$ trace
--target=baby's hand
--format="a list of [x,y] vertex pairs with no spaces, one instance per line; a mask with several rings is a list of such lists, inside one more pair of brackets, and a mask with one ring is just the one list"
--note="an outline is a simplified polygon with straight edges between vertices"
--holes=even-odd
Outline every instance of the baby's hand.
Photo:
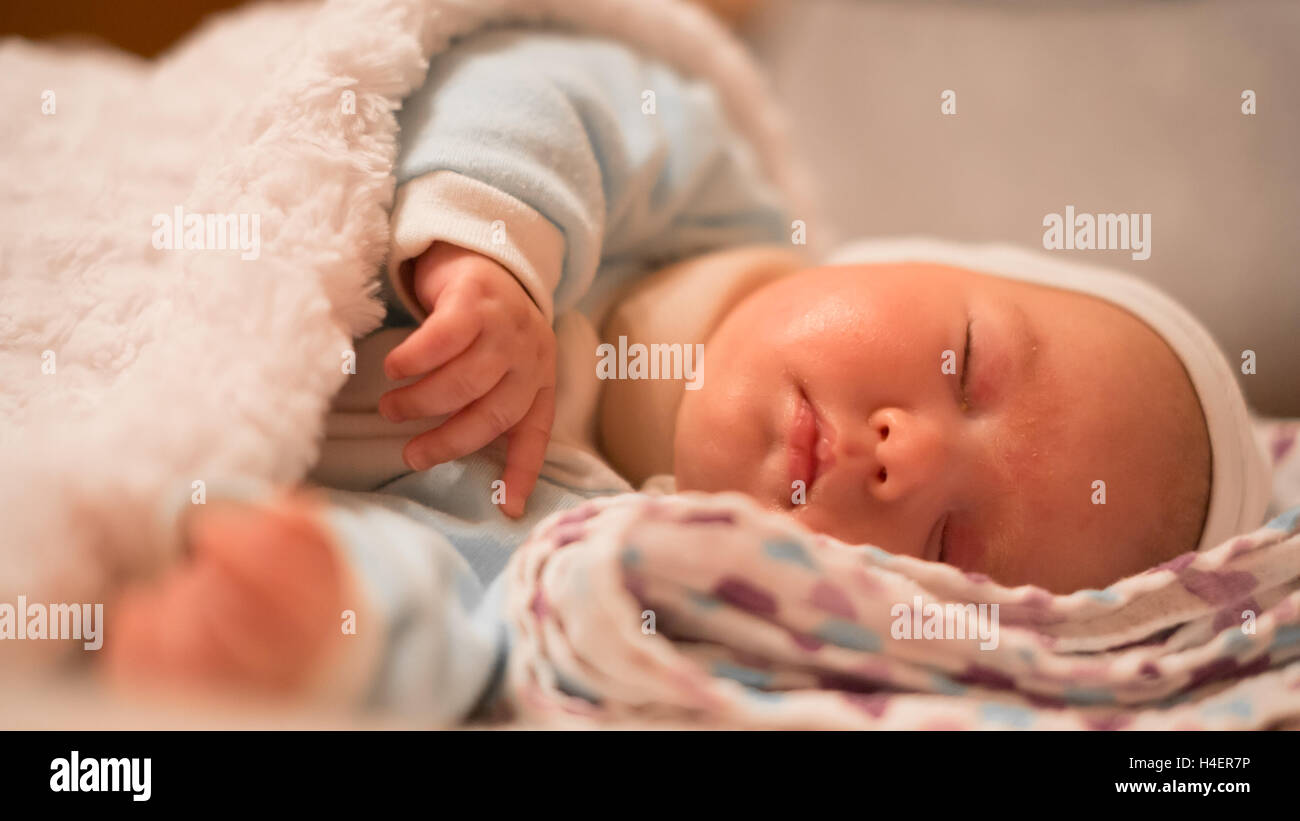
[[411,439],[403,449],[404,462],[417,471],[478,451],[502,434],[509,434],[504,478],[506,515],[519,518],[540,474],[555,412],[556,344],[553,329],[510,271],[483,255],[439,241],[415,261],[413,287],[416,298],[429,314],[420,327],[386,356],[385,372],[394,381],[427,373],[419,382],[387,392],[379,401],[380,414],[394,422],[453,414],[439,426]]
[[338,616],[345,605],[345,577],[315,503],[307,497],[291,496],[258,506],[219,503],[194,510],[187,525],[188,558],[158,580],[130,585],[112,605],[115,629],[106,642],[104,662],[112,679],[129,687],[161,680],[209,687],[224,684],[279,693],[297,692],[310,682],[317,667],[343,648]]

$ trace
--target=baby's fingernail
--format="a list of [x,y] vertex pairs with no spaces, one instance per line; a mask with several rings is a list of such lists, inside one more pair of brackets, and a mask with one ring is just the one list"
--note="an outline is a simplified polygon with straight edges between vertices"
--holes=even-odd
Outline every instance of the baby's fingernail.
[[404,455],[404,460],[408,466],[412,470],[417,472],[427,470],[432,464],[424,453],[417,453],[415,454],[408,454]]
[[404,420],[401,414],[395,409],[391,403],[381,401],[378,408],[379,412],[388,422],[398,423]]

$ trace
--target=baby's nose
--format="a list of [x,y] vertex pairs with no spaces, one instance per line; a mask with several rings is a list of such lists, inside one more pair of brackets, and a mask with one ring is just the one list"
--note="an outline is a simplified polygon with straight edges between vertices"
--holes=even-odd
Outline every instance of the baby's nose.
[[936,421],[899,408],[887,407],[876,410],[867,420],[867,442],[874,456],[866,480],[869,492],[876,498],[889,502],[900,500],[929,486],[939,479],[946,465],[949,448],[945,431]]

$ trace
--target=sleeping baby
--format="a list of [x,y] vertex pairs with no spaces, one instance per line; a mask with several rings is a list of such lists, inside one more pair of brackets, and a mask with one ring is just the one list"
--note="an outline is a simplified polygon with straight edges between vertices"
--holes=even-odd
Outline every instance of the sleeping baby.
[[[158,580],[130,588],[117,603],[108,655],[114,673],[132,681],[168,676],[294,691],[323,687],[385,705],[421,706],[456,677],[483,675],[465,660],[505,652],[495,616],[502,568],[539,519],[593,497],[635,491],[738,491],[820,533],[1059,593],[1099,587],[1260,524],[1268,483],[1231,370],[1204,330],[1168,298],[1132,279],[1006,248],[967,248],[917,241],[870,243],[814,268],[791,241],[791,216],[747,144],[731,130],[713,88],[613,42],[572,33],[503,28],[465,38],[433,61],[426,84],[403,105],[384,328],[356,343],[357,371],[335,402],[313,488],[217,499],[186,514],[188,557]],[[695,371],[603,367],[598,351],[644,351],[705,352]],[[473,702],[434,705],[444,716],[464,716]],[[460,603],[455,617],[431,615],[447,599]]]

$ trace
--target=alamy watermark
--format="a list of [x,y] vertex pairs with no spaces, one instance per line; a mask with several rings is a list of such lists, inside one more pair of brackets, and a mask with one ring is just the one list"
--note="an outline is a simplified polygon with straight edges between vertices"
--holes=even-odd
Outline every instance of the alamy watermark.
[[157,250],[239,250],[242,260],[256,260],[260,255],[260,215],[244,213],[185,213],[181,205],[176,205],[171,214],[161,213],[155,214],[152,220],[152,245]]
[[52,603],[28,602],[26,596],[18,594],[16,603],[0,602],[0,640],[81,640],[85,650],[100,650],[103,643],[103,603]]
[[958,639],[981,638],[980,650],[995,650],[999,643],[999,604],[923,603],[922,596],[916,595],[911,604],[900,602],[891,606],[890,615],[895,620],[891,623],[890,634],[895,639]]
[[133,801],[143,802],[151,799],[151,758],[81,758],[78,750],[72,750],[68,757],[58,757],[51,761],[50,791],[55,792],[123,792],[131,794]]
[[1043,236],[1043,248],[1050,250],[1129,250],[1133,260],[1147,260],[1151,255],[1151,213],[1102,214],[1076,213],[1074,205],[1067,205],[1064,214],[1052,213],[1045,215],[1042,224],[1046,229]]
[[703,344],[653,343],[648,345],[640,343],[628,344],[626,336],[619,336],[617,347],[610,343],[602,343],[597,348],[596,374],[599,379],[663,379],[686,380],[686,390],[699,390],[703,384]]

